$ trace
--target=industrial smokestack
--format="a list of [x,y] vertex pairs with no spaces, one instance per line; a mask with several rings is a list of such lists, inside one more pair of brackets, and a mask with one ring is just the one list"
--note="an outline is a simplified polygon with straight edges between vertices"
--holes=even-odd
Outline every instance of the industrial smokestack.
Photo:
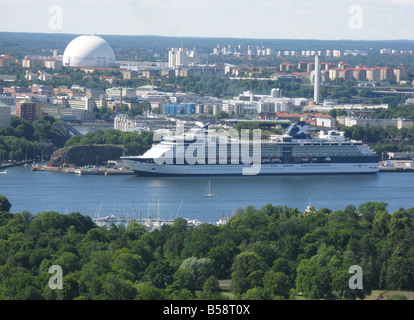
[[320,76],[320,69],[319,56],[317,53],[315,56],[315,67],[314,86],[314,103],[318,104],[319,103],[319,99],[320,81],[321,83]]
[[120,89],[120,110],[122,110],[122,86]]

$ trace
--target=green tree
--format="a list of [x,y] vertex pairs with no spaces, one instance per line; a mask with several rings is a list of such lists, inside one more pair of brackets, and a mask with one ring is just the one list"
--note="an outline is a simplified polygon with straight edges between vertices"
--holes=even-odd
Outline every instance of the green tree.
[[377,212],[373,221],[372,229],[372,233],[374,237],[378,239],[382,239],[388,235],[389,231],[389,226],[391,217],[390,216],[388,212],[384,211],[380,211],[378,212]]
[[190,271],[186,269],[180,268],[174,273],[173,278],[173,282],[171,286],[168,288],[174,291],[178,291],[182,289],[185,289],[189,291],[194,295],[195,294],[196,284],[194,274]]
[[194,300],[194,295],[190,290],[186,289],[180,289],[175,291],[174,291],[169,295],[171,299],[176,300]]
[[25,270],[17,270],[10,275],[10,276],[3,280],[0,289],[0,299],[5,300],[24,300],[28,298],[28,293],[32,292],[32,288],[37,288],[37,283],[36,285],[35,279],[30,273]]
[[276,272],[281,272],[288,276],[292,276],[294,275],[294,271],[292,271],[292,268],[290,264],[289,260],[288,260],[284,258],[279,258],[274,261],[272,266],[271,269]]
[[204,258],[199,259],[195,257],[191,257],[184,260],[181,264],[180,269],[184,269],[189,271],[193,274],[195,282],[195,286],[197,289],[201,289],[206,280],[211,276],[212,276],[214,271],[212,262],[210,259]]
[[332,276],[332,293],[338,297],[344,299],[349,299],[354,300],[358,298],[362,298],[366,296],[361,289],[351,289],[349,285],[349,280],[351,276],[347,270],[342,269],[335,272]]
[[272,295],[273,296],[278,296],[282,297],[286,299],[289,297],[289,293],[291,288],[290,283],[290,281],[287,275],[282,272],[276,272],[272,270],[268,270],[265,274],[263,278],[263,285],[264,289],[269,291]]
[[65,274],[71,273],[74,272],[79,269],[79,259],[74,253],[70,252],[64,252],[60,253],[58,258],[54,261],[53,265],[58,265],[61,267]]
[[137,294],[135,298],[135,300],[164,300],[168,298],[168,296],[165,291],[161,289],[156,287],[149,282],[145,282],[143,283],[139,283],[135,285],[136,291],[137,289]]
[[208,278],[203,286],[203,289],[199,296],[200,299],[207,300],[225,300],[228,298],[222,294],[220,286],[218,281],[216,277],[212,276]]
[[110,300],[133,300],[136,296],[136,288],[134,287],[132,282],[128,281],[122,280],[111,274],[108,274],[105,279],[103,287],[104,291],[107,295]]
[[369,222],[372,222],[377,212],[382,211],[386,211],[386,206],[387,208],[388,204],[383,202],[367,202],[362,204],[358,207],[358,211],[360,215],[361,214],[363,219]]
[[387,289],[404,290],[412,290],[414,286],[414,283],[413,279],[414,275],[412,260],[408,260],[405,256],[401,256],[399,253],[395,252],[390,258],[387,262],[386,272],[385,279],[385,285]]
[[220,279],[229,277],[231,273],[231,268],[234,257],[240,252],[236,246],[233,241],[228,239],[222,244],[215,247],[211,248],[207,256],[212,262],[215,273]]
[[0,195],[0,212],[9,212],[12,205],[4,195]]
[[314,289],[313,284],[314,278],[317,272],[317,266],[314,262],[309,259],[304,259],[300,261],[300,262],[297,268],[296,286],[299,291],[303,293],[304,296],[313,299],[315,296],[313,291]]
[[173,275],[176,271],[167,261],[163,260],[157,260],[153,262],[146,268],[143,279],[146,281],[151,281],[156,288],[164,289],[173,282]]
[[246,291],[243,295],[243,299],[248,300],[270,300],[272,299],[272,295],[270,294],[268,290],[267,290],[262,287],[255,287]]
[[217,112],[214,117],[216,119],[224,119],[229,118],[229,117],[228,113],[222,110],[221,110]]
[[[73,274],[70,274],[63,277],[62,282],[63,286],[62,290],[57,290],[57,299],[66,300],[73,300],[79,296],[79,285],[76,279]],[[62,268],[64,271],[63,267]]]
[[323,298],[331,295],[332,291],[332,279],[328,266],[324,266],[319,268],[314,276],[313,281],[312,292],[311,297],[315,299],[319,298]]
[[133,281],[139,280],[142,276],[145,269],[145,264],[140,256],[132,252],[132,250],[126,248],[122,248],[115,251],[112,257],[111,262],[111,266],[114,271],[123,279]]
[[264,271],[265,267],[264,261],[262,259],[257,253],[253,252],[242,252],[236,256],[233,265],[232,279],[232,283],[233,291],[237,294],[244,294],[247,290],[253,288],[249,278],[249,275],[256,271],[260,270]]
[[390,228],[389,237],[395,241],[399,241],[405,238],[407,238],[407,233],[413,234],[412,233],[412,229],[410,232],[410,223],[412,224],[409,216],[405,210],[401,208],[393,213],[391,217],[389,228]]

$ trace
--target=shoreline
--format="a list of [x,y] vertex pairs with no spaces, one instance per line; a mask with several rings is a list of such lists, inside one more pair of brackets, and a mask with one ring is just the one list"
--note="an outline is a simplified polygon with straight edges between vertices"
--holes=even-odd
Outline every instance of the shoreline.
[[[135,175],[134,171],[125,168],[121,169],[115,169],[103,167],[96,167],[88,168],[80,167],[82,168],[64,167],[55,167],[41,166],[39,167],[33,167],[31,171],[43,171],[63,173],[69,173],[83,175]],[[414,173],[414,167],[390,167],[380,166],[378,172],[379,173],[390,173],[394,172],[399,173]]]
[[[42,171],[64,173],[69,173],[83,175],[132,175],[136,174],[131,170],[125,168],[119,169],[108,168],[101,166],[89,168],[81,167],[53,167],[45,165],[38,165],[34,166],[32,165],[32,171]],[[388,173],[392,172],[403,173],[414,173],[414,167],[402,166],[388,166],[380,165],[378,173]],[[9,163],[4,163],[0,165],[0,169],[6,169],[12,167],[21,166],[25,164],[25,161],[21,161],[17,162]],[[26,161],[26,165],[30,163]]]
[[24,165],[25,163],[28,164],[29,164],[29,161],[16,161],[18,162],[7,163],[3,163],[0,165],[0,169],[4,168],[6,169],[12,167]]
[[412,173],[414,172],[414,168],[402,168],[394,167],[388,168],[380,167],[379,170],[379,172],[386,172],[384,173],[390,172],[407,173]]

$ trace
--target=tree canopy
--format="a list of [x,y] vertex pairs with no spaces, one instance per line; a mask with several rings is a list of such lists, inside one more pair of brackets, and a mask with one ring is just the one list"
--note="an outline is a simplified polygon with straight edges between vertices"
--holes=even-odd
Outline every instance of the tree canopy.
[[108,144],[121,145],[125,146],[130,154],[142,154],[152,146],[153,140],[153,132],[148,131],[144,131],[140,134],[133,132],[122,132],[118,130],[112,129],[107,129],[105,130],[100,129],[89,132],[83,136],[74,136],[66,142],[65,146],[83,145]]
[[[153,299],[296,299],[299,292],[307,299],[320,299],[327,298],[350,299],[365,298],[373,289],[394,290],[414,290],[414,208],[398,210],[392,213],[387,212],[387,203],[369,202],[357,206],[349,205],[342,210],[318,209],[305,214],[294,208],[269,204],[258,209],[251,206],[237,211],[227,224],[221,226],[205,223],[197,227],[189,227],[185,219],[177,218],[173,223],[151,231],[143,225],[134,222],[127,225],[114,225],[107,229],[96,225],[90,217],[79,213],[61,214],[57,212],[44,212],[33,214],[27,211],[10,213],[11,206],[6,197],[0,196],[0,299],[94,299],[131,300]],[[351,276],[348,269],[356,264],[363,269],[363,289],[350,289],[348,282]],[[61,266],[63,274],[63,289],[50,289],[49,284],[51,265]],[[231,279],[231,292],[224,294],[218,279]]]
[[42,152],[42,148],[44,151],[43,156],[46,157],[52,153],[56,149],[64,146],[67,140],[70,136],[63,126],[61,126],[61,121],[45,114],[41,119],[32,123],[20,117],[12,117],[9,125],[0,129],[0,161],[13,160],[20,161],[26,159],[40,159]]

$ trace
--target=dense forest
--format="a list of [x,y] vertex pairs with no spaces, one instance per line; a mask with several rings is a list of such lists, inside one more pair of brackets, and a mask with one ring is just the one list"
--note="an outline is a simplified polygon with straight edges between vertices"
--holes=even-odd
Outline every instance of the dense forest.
[[[33,214],[27,211],[11,213],[12,204],[4,196],[0,196],[0,299],[133,300],[195,300],[245,299],[250,300],[291,299],[313,299],[358,299],[367,297],[373,289],[414,290],[414,208],[388,212],[386,203],[368,202],[356,207],[350,204],[342,210],[332,211],[326,208],[303,213],[296,209],[268,204],[259,209],[250,206],[237,211],[227,224],[221,226],[205,223],[197,227],[189,227],[185,219],[177,218],[173,223],[151,231],[141,224],[113,225],[108,229],[95,225],[91,218],[78,213],[62,214],[55,212],[44,212]],[[351,276],[348,269],[355,264],[363,269],[363,289],[350,289],[348,282]],[[63,275],[61,290],[49,286],[52,273],[48,270],[52,266],[61,266]],[[230,291],[223,292],[220,282],[223,278],[231,281]]]

